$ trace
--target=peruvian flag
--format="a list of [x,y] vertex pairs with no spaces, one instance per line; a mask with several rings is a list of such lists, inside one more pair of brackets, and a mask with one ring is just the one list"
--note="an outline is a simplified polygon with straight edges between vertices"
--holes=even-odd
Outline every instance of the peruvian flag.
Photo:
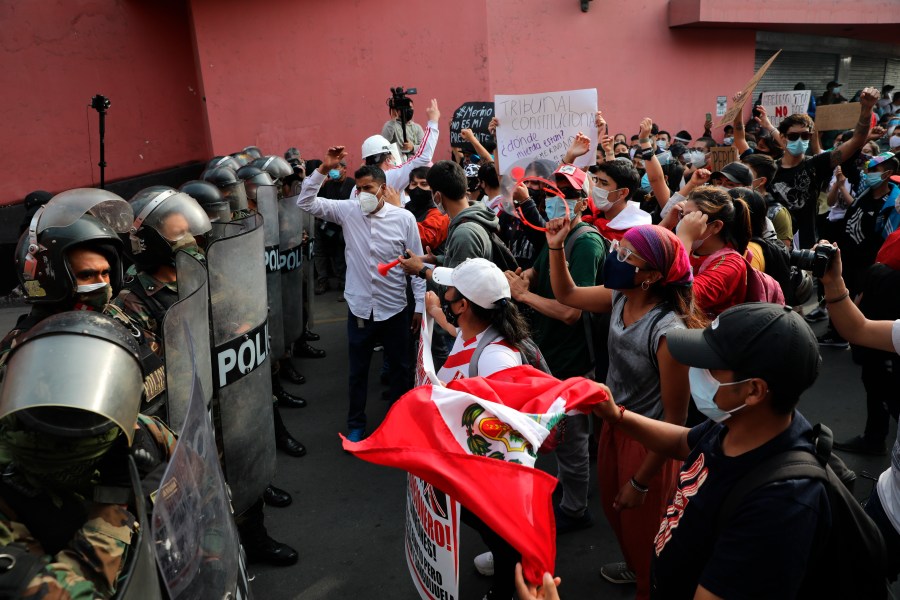
[[560,381],[530,366],[521,366],[504,370],[489,377],[456,380],[445,386],[420,386],[407,393],[395,403],[378,429],[362,442],[352,443],[342,436],[344,449],[366,461],[405,470],[446,493],[472,512],[521,553],[525,576],[530,582],[539,583],[544,572],[554,573],[555,553],[555,527],[551,496],[557,482],[556,478],[534,467],[538,449],[567,413],[590,411],[593,406],[609,399],[602,388],[588,379],[576,378]]

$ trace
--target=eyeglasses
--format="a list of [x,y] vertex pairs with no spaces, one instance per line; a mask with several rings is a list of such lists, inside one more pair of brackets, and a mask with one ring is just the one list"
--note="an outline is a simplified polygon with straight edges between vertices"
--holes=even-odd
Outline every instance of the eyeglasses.
[[612,251],[616,253],[617,260],[620,262],[627,262],[628,258],[633,255],[639,259],[643,260],[636,252],[632,250],[621,245],[619,240],[613,240],[611,247]]
[[796,141],[799,139],[806,141],[810,140],[812,136],[812,133],[808,131],[802,132],[791,132],[786,134],[785,137],[790,141]]

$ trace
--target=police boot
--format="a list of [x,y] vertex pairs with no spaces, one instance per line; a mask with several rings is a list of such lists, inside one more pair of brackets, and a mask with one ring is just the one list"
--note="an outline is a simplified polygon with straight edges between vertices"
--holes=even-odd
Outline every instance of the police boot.
[[285,490],[276,487],[270,483],[266,488],[264,492],[263,497],[265,504],[269,506],[281,508],[289,506],[292,502],[292,496]]
[[304,341],[320,341],[320,335],[313,332],[307,328],[304,329],[303,336],[300,338]]
[[289,358],[285,357],[278,361],[279,365],[279,375],[286,380],[295,384],[304,384],[306,381],[305,377],[297,371]]
[[275,540],[268,536],[264,523],[263,506],[263,500],[261,499],[237,518],[238,528],[240,539],[247,556],[248,562],[253,563],[264,563],[275,566],[289,566],[298,562],[298,553],[291,547]]
[[277,378],[272,378],[272,385],[273,395],[277,401],[277,405],[280,407],[291,408],[302,408],[307,406],[307,401],[301,397],[293,395],[284,390],[280,382]]
[[305,341],[297,340],[299,341],[294,342],[292,355],[295,357],[304,358],[325,358],[326,355],[326,351],[322,349],[314,348]]
[[280,410],[277,406],[273,406],[274,422],[276,448],[294,457],[303,457],[307,452],[305,446],[293,437],[288,431],[280,414]]

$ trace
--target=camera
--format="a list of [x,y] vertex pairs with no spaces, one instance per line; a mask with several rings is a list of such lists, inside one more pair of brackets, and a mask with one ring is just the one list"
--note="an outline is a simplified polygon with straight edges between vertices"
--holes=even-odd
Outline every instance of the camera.
[[817,278],[823,277],[829,266],[837,250],[832,246],[823,244],[819,244],[814,250],[791,250],[790,255],[790,264],[800,269],[811,271],[812,275]]
[[95,110],[99,112],[103,112],[107,110],[110,106],[110,99],[102,95],[98,94],[91,99],[91,103],[90,107]]
[[417,94],[417,88],[411,88],[404,90],[402,85],[390,88],[391,96],[387,102],[390,109],[399,111],[402,121],[405,123],[412,120],[412,101],[408,96]]

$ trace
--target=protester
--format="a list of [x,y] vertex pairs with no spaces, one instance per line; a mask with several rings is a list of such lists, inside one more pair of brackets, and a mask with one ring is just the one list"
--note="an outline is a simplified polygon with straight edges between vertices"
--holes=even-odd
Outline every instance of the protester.
[[[422,127],[413,121],[414,111],[413,99],[409,99],[410,105],[408,109],[403,109],[392,106],[391,99],[388,99],[389,112],[390,118],[384,125],[381,135],[392,144],[396,143],[405,159],[411,159],[419,150],[425,135]],[[405,116],[405,135],[401,116]],[[405,111],[405,115],[400,114]]]
[[[336,224],[316,219],[316,226],[314,252],[314,259],[316,275],[316,283],[314,291],[316,295],[324,294],[329,288],[329,274],[333,275],[338,281],[340,291],[339,300],[343,298],[343,293],[346,277],[345,243],[342,228]],[[320,191],[323,197],[338,200],[345,200],[350,198],[355,184],[353,179],[347,176],[347,164],[345,159],[335,168],[329,170],[328,179],[324,182]]]

